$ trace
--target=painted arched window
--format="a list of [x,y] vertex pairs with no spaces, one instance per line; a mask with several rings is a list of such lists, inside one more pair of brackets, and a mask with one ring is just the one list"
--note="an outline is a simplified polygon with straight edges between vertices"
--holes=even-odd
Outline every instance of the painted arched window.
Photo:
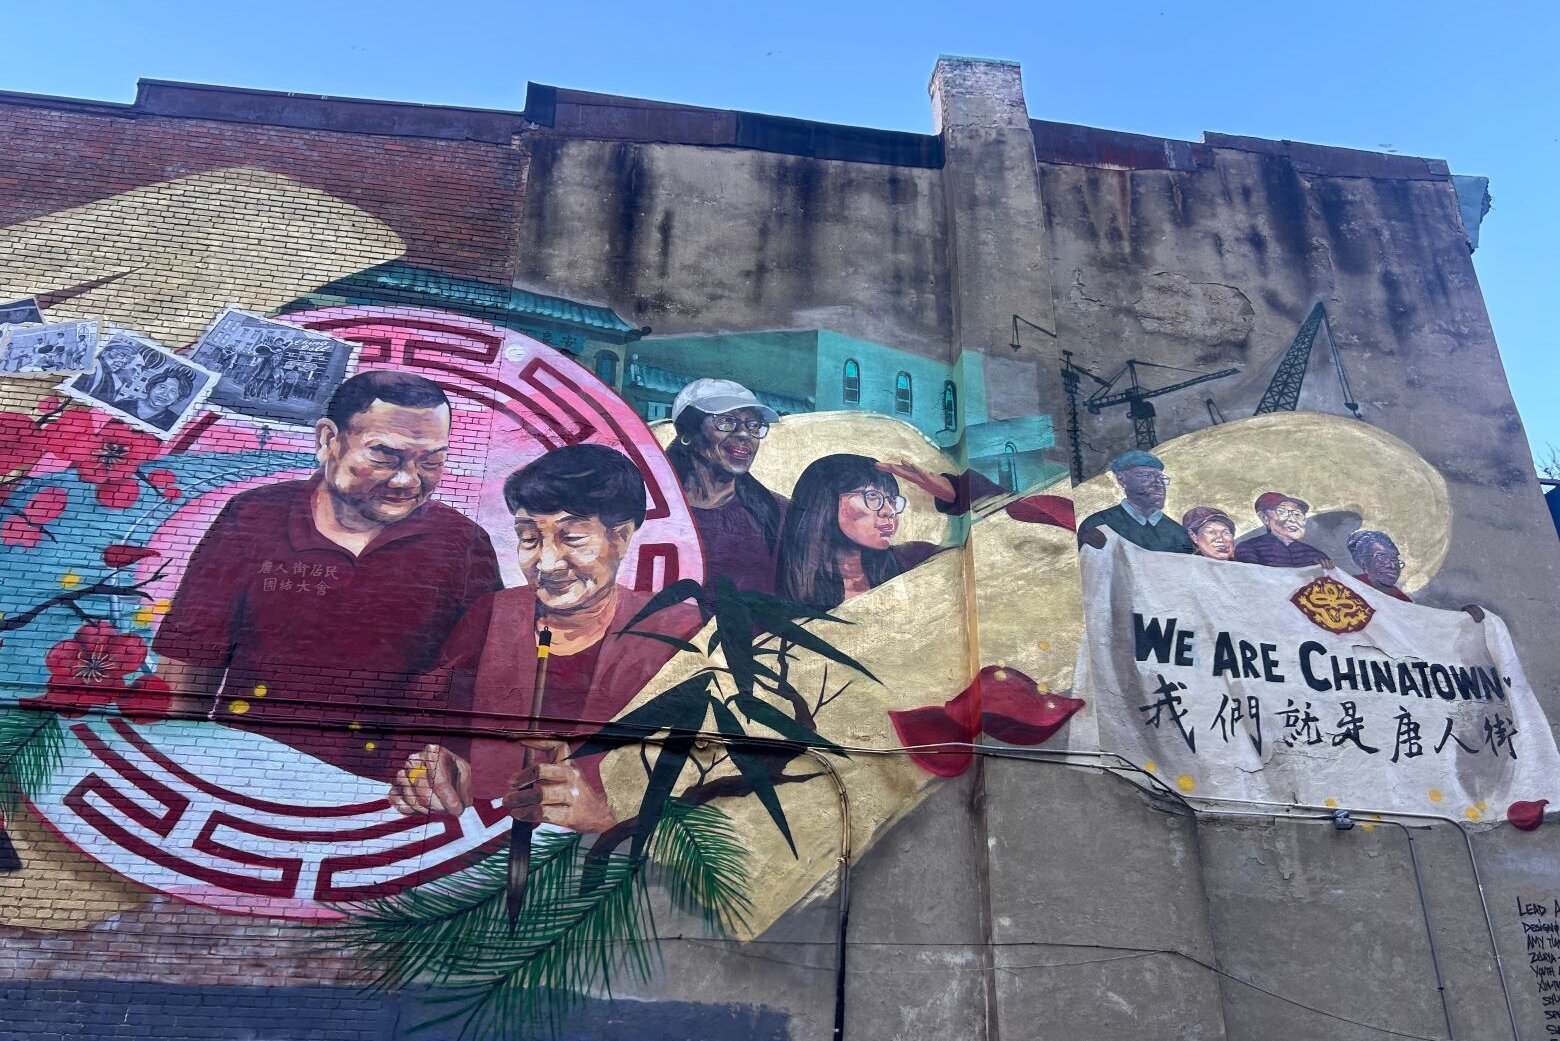
[[611,351],[601,350],[595,355],[595,375],[610,386],[615,386],[617,377],[618,365],[619,360],[617,355]]
[[861,398],[861,389],[860,368],[858,362],[853,359],[847,359],[844,365],[843,374],[843,400],[846,405],[859,405]]
[[895,377],[895,411],[900,414],[907,415],[911,414],[913,405],[911,376],[908,372],[900,371]]
[[943,430],[957,430],[957,390],[953,381],[949,380],[944,383],[942,396]]
[[1018,492],[1017,455],[1016,445],[1009,441],[1004,444],[999,463],[999,483],[1010,492],[1014,493]]

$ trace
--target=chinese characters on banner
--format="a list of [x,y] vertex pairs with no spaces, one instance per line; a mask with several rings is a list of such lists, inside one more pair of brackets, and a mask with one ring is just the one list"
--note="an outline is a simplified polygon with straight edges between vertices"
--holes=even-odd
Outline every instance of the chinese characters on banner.
[[1145,550],[1111,535],[1103,549],[1083,548],[1081,560],[1086,618],[1076,688],[1094,710],[1100,748],[1124,755],[1195,797],[1313,805],[1332,804],[1497,819],[1511,801],[1555,797],[1560,756],[1500,619],[1486,612],[1481,623],[1466,614],[1398,602],[1336,569],[1270,567]]

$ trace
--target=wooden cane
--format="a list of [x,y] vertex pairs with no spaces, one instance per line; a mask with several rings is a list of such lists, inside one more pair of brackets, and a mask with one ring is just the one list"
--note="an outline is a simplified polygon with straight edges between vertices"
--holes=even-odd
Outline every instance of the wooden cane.
[[[533,822],[514,819],[511,825],[508,850],[506,890],[506,910],[510,932],[515,930],[524,901],[530,867],[531,845],[535,826]],[[550,629],[540,628],[536,634],[537,650],[531,708],[528,729],[535,729],[537,717],[541,715],[542,700],[544,696],[551,635]]]

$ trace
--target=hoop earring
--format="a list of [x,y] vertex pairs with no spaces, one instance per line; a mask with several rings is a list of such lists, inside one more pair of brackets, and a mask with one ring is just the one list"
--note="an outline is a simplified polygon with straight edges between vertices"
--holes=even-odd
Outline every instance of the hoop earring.
[[677,443],[683,446],[687,446],[691,445],[690,439],[685,435],[680,435],[677,439]]

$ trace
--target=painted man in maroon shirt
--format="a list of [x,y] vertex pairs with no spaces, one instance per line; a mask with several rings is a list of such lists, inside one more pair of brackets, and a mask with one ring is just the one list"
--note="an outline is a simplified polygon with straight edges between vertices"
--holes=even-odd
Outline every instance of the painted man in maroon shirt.
[[1235,548],[1235,560],[1267,566],[1295,568],[1316,565],[1330,570],[1334,565],[1324,552],[1303,541],[1306,531],[1306,518],[1311,506],[1298,497],[1270,490],[1258,497],[1253,508],[1267,530],[1264,534],[1240,543]]
[[[590,734],[618,715],[674,654],[675,647],[659,639],[623,632],[653,594],[620,587],[616,574],[645,515],[646,487],[641,473],[624,454],[601,445],[581,444],[553,450],[515,473],[505,483],[505,501],[515,515],[519,563],[527,584],[499,592],[476,604],[451,634],[436,673],[427,678],[432,698],[469,711],[472,731],[539,728],[570,736]],[[459,813],[476,800],[502,798],[514,817],[598,834],[616,824],[599,779],[599,756],[570,760],[566,741],[527,741],[531,755],[514,742],[497,737],[449,738],[409,756],[391,788],[390,801],[403,813]],[[701,627],[699,610],[684,602],[656,612],[634,626],[635,631],[684,640]],[[538,692],[538,632],[548,633],[545,677]]]
[[437,384],[414,374],[372,370],[343,382],[316,426],[318,472],[308,480],[284,482],[239,493],[225,506],[197,547],[153,645],[162,659],[157,673],[173,686],[184,709],[202,712],[215,701],[211,718],[223,724],[252,729],[354,773],[388,781],[412,749],[424,743],[403,731],[414,724],[437,725],[443,706],[416,702],[409,684],[435,664],[440,647],[471,605],[501,586],[496,558],[486,532],[456,511],[431,499],[443,472],[450,434],[450,405]]

